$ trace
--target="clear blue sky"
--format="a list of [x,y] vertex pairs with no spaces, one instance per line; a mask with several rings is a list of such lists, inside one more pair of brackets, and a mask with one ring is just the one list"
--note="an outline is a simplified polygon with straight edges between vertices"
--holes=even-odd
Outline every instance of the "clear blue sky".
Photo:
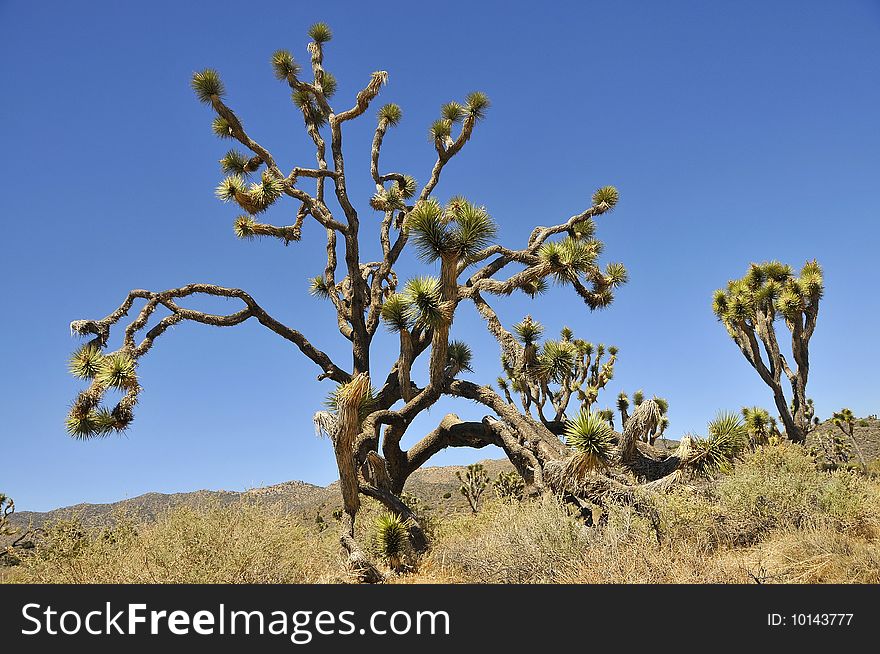
[[[2,444],[0,490],[14,496],[20,509],[43,510],[80,501],[105,502],[141,494],[211,488],[239,489],[297,478],[325,485],[337,476],[328,442],[315,438],[310,418],[330,388],[315,381],[318,370],[285,341],[254,323],[227,330],[184,324],[163,336],[139,369],[144,392],[127,435],[84,443],[66,437],[63,417],[81,384],[66,374],[66,359],[78,343],[67,331],[72,319],[104,317],[134,288],[163,289],[198,280],[247,289],[276,317],[293,324],[348,367],[348,355],[329,309],[306,294],[306,278],[321,272],[322,233],[312,226],[299,244],[236,241],[231,226],[236,211],[212,197],[221,173],[216,162],[230,145],[211,135],[211,112],[188,89],[191,72],[209,66],[220,70],[233,105],[254,137],[271,148],[284,167],[315,161],[285,87],[274,79],[267,60],[274,49],[286,47],[305,62],[306,27],[319,19],[330,23],[336,35],[326,49],[326,65],[341,81],[336,104],[348,104],[373,70],[385,69],[391,77],[378,102],[400,103],[405,120],[386,140],[385,164],[425,180],[434,156],[425,134],[441,104],[481,88],[494,101],[488,118],[445,174],[437,195],[463,194],[486,206],[501,225],[503,243],[521,245],[534,224],[557,222],[587,206],[594,188],[612,183],[622,192],[618,209],[598,221],[608,260],[623,261],[632,275],[611,308],[591,315],[571,291],[556,289],[535,303],[511,297],[499,309],[510,322],[531,311],[554,333],[565,323],[583,337],[620,346],[616,377],[599,403],[611,405],[620,389],[669,398],[672,436],[703,429],[718,410],[771,402],[771,396],[710,312],[711,292],[754,262],[774,257],[796,265],[816,256],[825,268],[827,291],[813,343],[810,393],[822,418],[846,404],[859,416],[878,412],[877,255],[880,238],[880,4],[876,0],[703,2],[410,3],[403,7],[361,2],[243,4],[239,2],[7,2],[0,2],[0,120],[3,127],[0,263],[3,299]],[[361,208],[364,233],[376,217],[368,208],[371,114],[346,136],[349,185]],[[453,328],[476,347],[476,381],[491,382],[498,374],[498,352],[470,307],[464,307]],[[427,430],[450,409],[467,418],[483,415],[473,404],[444,402],[416,426]],[[501,452],[455,450],[431,463],[469,462]],[[388,352],[376,356],[374,376],[383,378]],[[296,209],[289,203],[273,216],[282,221]]]

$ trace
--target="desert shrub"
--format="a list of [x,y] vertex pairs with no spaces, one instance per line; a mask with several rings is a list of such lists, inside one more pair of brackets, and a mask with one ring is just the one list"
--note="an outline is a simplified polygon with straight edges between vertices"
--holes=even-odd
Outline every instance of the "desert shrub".
[[761,447],[746,456],[731,474],[721,479],[713,491],[721,506],[725,527],[734,543],[740,545],[753,543],[774,529],[825,525],[856,532],[870,530],[877,518],[876,492],[862,479],[850,472],[843,471],[825,472],[817,470],[813,461],[801,446],[782,445]]
[[328,575],[338,568],[335,538],[308,531],[280,510],[244,503],[231,506],[179,507],[160,514],[155,522],[137,526],[126,518],[118,519],[112,527],[86,528],[77,520],[58,521],[47,526],[46,533],[33,555],[23,560],[19,581],[37,583],[302,583],[328,580]]
[[450,517],[443,529],[433,555],[435,561],[440,560],[456,578],[472,583],[553,583],[577,569],[591,538],[591,532],[570,516],[566,507],[553,497],[545,497],[532,501],[512,503],[495,500],[486,503],[482,511],[475,515]]

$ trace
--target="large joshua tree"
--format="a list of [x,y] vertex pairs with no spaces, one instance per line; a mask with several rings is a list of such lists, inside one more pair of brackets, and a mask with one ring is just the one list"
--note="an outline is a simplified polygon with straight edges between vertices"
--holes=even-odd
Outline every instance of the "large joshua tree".
[[[729,281],[726,289],[718,289],[713,296],[713,310],[750,364],[773,392],[774,401],[788,438],[793,441],[803,443],[814,424],[812,402],[807,396],[806,389],[809,372],[809,343],[816,326],[820,302],[824,289],[822,270],[814,259],[805,263],[799,275],[795,275],[791,267],[776,261],[750,265],[749,270],[743,278]],[[790,332],[793,369],[781,349],[776,331],[777,321],[783,322]],[[782,382],[784,372],[791,390],[791,404],[787,402]]]
[[[209,68],[193,75],[192,86],[198,99],[214,111],[214,133],[242,145],[247,152],[231,149],[220,161],[226,176],[216,194],[244,211],[233,222],[238,238],[270,237],[287,244],[300,240],[304,221],[315,220],[326,233],[326,267],[311,280],[311,293],[332,304],[339,333],[350,344],[351,362],[336,362],[294,327],[280,323],[245,290],[198,283],[160,291],[132,290],[117,309],[102,319],[73,321],[72,332],[91,339],[72,356],[71,373],[90,382],[74,401],[67,426],[73,437],[86,438],[120,432],[130,425],[140,389],[137,365],[171,326],[183,320],[226,328],[253,319],[293,345],[321,371],[317,379],[333,382],[328,410],[315,413],[316,428],[330,436],[339,469],[344,511],[341,539],[350,567],[368,581],[380,578],[355,539],[355,521],[362,495],[373,497],[406,522],[413,548],[424,551],[428,543],[414,513],[400,498],[407,478],[443,448],[498,446],[506,453],[533,494],[548,491],[601,506],[611,499],[640,503],[635,485],[660,480],[688,463],[686,458],[660,455],[640,439],[658,427],[663,413],[652,399],[637,407],[621,436],[588,413],[570,426],[557,409],[550,420],[539,422],[490,388],[462,378],[472,368],[470,347],[449,337],[459,306],[472,303],[499,345],[505,370],[522,371],[530,365],[534,346],[503,325],[491,301],[518,291],[534,296],[552,279],[573,289],[590,310],[608,306],[627,273],[620,263],[599,268],[602,244],[594,237],[594,219],[614,209],[619,192],[609,185],[594,192],[590,207],[554,225],[536,227],[520,249],[495,243],[496,225],[485,208],[458,196],[441,205],[432,195],[447,164],[462,151],[490,104],[480,91],[444,105],[429,132],[437,158],[423,185],[404,172],[383,171],[379,159],[387,132],[401,120],[401,108],[389,103],[377,109],[369,172],[376,187],[368,206],[378,214],[376,233],[381,249],[380,261],[363,261],[361,255],[361,216],[350,193],[342,136],[347,124],[367,113],[389,75],[376,71],[350,107],[340,111],[331,104],[337,82],[324,66],[324,49],[332,34],[324,23],[310,28],[310,73],[305,76],[289,51],[277,50],[270,59],[276,77],[290,87],[294,103],[315,146],[316,167],[282,168],[269,149],[253,140],[229,103],[219,73]],[[467,423],[451,413],[407,450],[400,443],[415,419],[444,395],[483,404],[490,416]],[[397,359],[388,371],[371,370],[370,355],[382,323],[400,339]],[[231,297],[241,302],[241,309],[221,316],[186,307],[181,301],[200,296]],[[409,246],[438,273],[400,281],[394,267]],[[260,217],[267,208],[289,199],[297,208],[293,224],[277,226]],[[570,372],[557,365],[547,378],[581,378],[587,369],[582,357]],[[421,356],[428,359],[425,378],[414,379],[413,366]],[[111,330],[122,330],[121,346],[106,353]],[[104,406],[105,395],[115,389],[122,397],[112,408]],[[135,317],[123,327],[119,323],[139,303]],[[607,370],[593,370],[596,387]]]

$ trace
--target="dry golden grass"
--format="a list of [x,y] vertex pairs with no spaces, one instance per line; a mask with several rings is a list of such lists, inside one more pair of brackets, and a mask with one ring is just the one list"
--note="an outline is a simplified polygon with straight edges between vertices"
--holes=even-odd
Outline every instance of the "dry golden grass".
[[326,532],[309,534],[304,527],[280,511],[242,502],[229,508],[213,505],[198,508],[186,507],[174,509],[161,514],[155,522],[137,526],[120,516],[112,528],[86,530],[75,520],[57,522],[49,526],[46,537],[34,556],[26,557],[16,576],[16,581],[36,583],[298,583],[334,581],[341,568],[341,559],[326,542]]
[[[851,472],[818,472],[800,448],[782,445],[759,448],[722,479],[698,488],[680,487],[653,499],[659,518],[659,529],[626,506],[613,507],[604,526],[587,528],[553,497],[521,502],[487,501],[479,514],[461,513],[430,521],[433,551],[414,563],[415,572],[388,577],[395,583],[880,583],[880,484]],[[350,581],[343,573],[336,526],[307,524],[277,509],[243,502],[238,505],[172,509],[153,522],[138,525],[120,515],[113,528],[85,529],[74,520],[51,524],[46,539],[15,568],[0,569],[0,581],[48,583],[330,583]],[[381,508],[366,500],[359,521],[358,538],[370,549],[372,523]]]

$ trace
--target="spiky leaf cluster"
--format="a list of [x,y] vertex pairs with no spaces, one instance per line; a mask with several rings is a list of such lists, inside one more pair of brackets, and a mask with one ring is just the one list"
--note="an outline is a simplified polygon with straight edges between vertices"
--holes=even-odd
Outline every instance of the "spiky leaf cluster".
[[217,187],[215,191],[215,195],[224,202],[234,201],[237,195],[247,193],[247,188],[246,183],[242,176],[237,175],[231,175],[223,179]]
[[230,149],[220,160],[221,169],[225,174],[232,175],[237,175],[241,177],[245,177],[258,169],[261,163],[260,157],[249,157],[243,153],[234,149]]
[[768,411],[760,407],[743,407],[742,412],[744,425],[747,432],[750,443],[754,446],[766,444],[771,437],[779,435],[778,428],[775,420]]
[[86,411],[71,411],[66,420],[66,427],[69,435],[75,439],[84,440],[91,438],[107,436],[114,431],[117,421],[111,412],[103,408],[99,408]]
[[440,282],[438,278],[427,276],[421,276],[409,280],[404,287],[403,295],[410,308],[410,320],[414,325],[423,329],[428,328],[436,328],[451,318],[450,308],[443,301],[441,295]]
[[475,120],[482,120],[486,115],[487,111],[491,104],[488,97],[484,92],[476,91],[471,93],[466,97],[465,106],[467,113]]
[[378,118],[379,122],[382,122],[389,126],[394,126],[398,125],[402,117],[402,110],[397,104],[389,103],[381,107],[378,112]]
[[767,316],[772,320],[780,315],[789,323],[799,320],[805,311],[816,307],[824,291],[822,271],[816,260],[805,263],[797,277],[790,266],[774,261],[751,265],[747,274],[741,279],[729,281],[726,289],[718,289],[713,296],[713,312],[730,329],[754,324],[760,314]]
[[451,369],[454,375],[461,371],[473,372],[471,366],[473,354],[468,344],[459,340],[453,340],[448,344],[447,358]]
[[558,341],[552,340],[547,340],[542,345],[541,351],[538,357],[538,371],[542,378],[550,382],[560,383],[574,372],[577,355],[577,347],[569,341],[563,340]]
[[308,35],[317,43],[322,44],[328,42],[332,39],[332,30],[325,22],[319,22],[312,25],[308,30]]
[[319,275],[310,279],[309,290],[310,295],[324,299],[330,298],[331,290],[324,275]]
[[616,205],[619,199],[619,192],[614,186],[605,186],[600,188],[593,194],[592,198],[593,206],[602,211],[610,210]]
[[579,477],[592,471],[608,468],[612,461],[616,446],[614,433],[607,421],[594,412],[582,411],[572,420],[568,421],[564,432],[567,445],[574,450],[573,458],[569,466],[569,473]]
[[596,270],[595,262],[602,249],[602,242],[595,240],[580,240],[569,236],[560,241],[551,241],[544,244],[537,252],[540,259],[550,265],[552,275],[558,283],[568,283],[576,279],[581,273],[590,273]]
[[200,102],[211,104],[214,98],[222,98],[225,94],[225,88],[218,72],[214,69],[208,68],[193,74],[191,81],[191,86]]
[[123,390],[131,389],[137,385],[136,362],[129,354],[123,351],[118,351],[103,357],[101,364],[95,378],[102,387]]
[[445,256],[452,256],[465,261],[484,248],[490,243],[497,233],[497,226],[484,208],[475,205],[461,198],[454,198],[444,208],[434,198],[419,202],[407,216],[406,225],[412,235],[415,247],[420,257],[427,262],[433,262]]
[[271,58],[271,63],[275,77],[280,80],[295,80],[301,71],[301,67],[295,60],[291,53],[288,50],[280,49],[274,52]]
[[513,331],[517,338],[525,345],[534,345],[544,332],[544,328],[540,322],[533,320],[531,316],[527,315],[523,320],[513,326]]
[[98,374],[102,367],[104,356],[99,347],[91,344],[87,344],[75,352],[71,357],[69,364],[69,371],[74,376],[83,379],[92,379]]
[[691,437],[689,445],[690,452],[686,459],[686,463],[689,469],[700,476],[711,477],[719,473],[729,472],[735,459],[739,456],[744,448],[748,438],[747,429],[738,415],[728,412],[721,412],[716,419],[709,423],[708,430],[709,434],[708,438]]
[[267,171],[266,171],[259,182],[252,183],[249,187],[247,193],[249,202],[240,202],[241,206],[253,214],[261,212],[265,210],[279,198],[284,193],[285,187],[285,182],[281,179],[277,178]]
[[401,191],[401,187],[395,182],[390,187],[379,190],[374,194],[370,201],[370,206],[375,210],[384,212],[405,209],[404,195]]
[[409,537],[408,532],[410,524],[408,520],[404,520],[396,513],[384,512],[376,518],[374,525],[374,538],[375,548],[379,554],[393,570],[399,571],[402,566],[403,558],[406,554],[409,543]]
[[234,132],[229,122],[221,116],[216,116],[212,122],[212,130],[217,137],[222,138],[234,138]]

